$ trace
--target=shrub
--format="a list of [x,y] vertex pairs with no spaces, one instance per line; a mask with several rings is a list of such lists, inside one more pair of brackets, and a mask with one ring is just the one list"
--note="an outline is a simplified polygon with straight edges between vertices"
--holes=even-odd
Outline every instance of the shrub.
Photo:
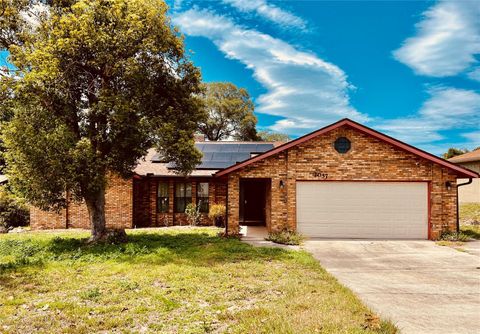
[[290,245],[299,245],[304,241],[305,237],[298,233],[294,231],[288,230],[281,230],[283,231],[269,233],[268,237],[264,239],[268,240],[266,241],[271,241],[276,243]]
[[226,213],[226,209],[225,205],[219,204],[214,204],[210,206],[208,217],[213,220],[216,226],[219,227],[223,227],[224,225],[224,221]]
[[8,229],[9,227],[25,226],[29,224],[29,209],[24,201],[16,197],[4,188],[0,188],[0,228]]
[[201,216],[200,207],[192,203],[189,203],[185,209],[185,213],[189,222],[190,225],[195,226],[199,224],[201,219]]
[[459,241],[464,242],[469,240],[470,238],[468,235],[462,232],[445,232],[441,234],[440,240],[447,241]]

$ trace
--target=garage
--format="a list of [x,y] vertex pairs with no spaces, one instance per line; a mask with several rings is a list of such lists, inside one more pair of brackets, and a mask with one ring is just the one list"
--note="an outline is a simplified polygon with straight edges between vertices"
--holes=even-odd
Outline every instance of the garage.
[[[227,219],[228,233],[238,234],[240,223],[244,224],[245,205],[254,201],[263,209],[262,216],[266,232],[273,234],[286,231],[297,232],[312,238],[361,239],[440,239],[443,233],[457,232],[457,179],[473,179],[479,176],[476,172],[462,167],[348,119],[344,119],[266,151],[215,173],[215,177],[227,183]],[[260,192],[252,191],[249,200],[241,194],[247,181],[265,183],[267,190]]]
[[309,237],[327,238],[424,239],[428,239],[428,182],[318,182],[298,181],[296,185],[297,201],[297,228],[299,232]]

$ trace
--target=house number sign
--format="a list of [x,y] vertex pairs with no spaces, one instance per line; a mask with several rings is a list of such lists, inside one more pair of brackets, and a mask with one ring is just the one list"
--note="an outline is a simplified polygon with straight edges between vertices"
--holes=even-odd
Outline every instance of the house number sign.
[[321,171],[317,170],[312,172],[313,177],[324,179],[327,179],[328,177],[328,173],[325,173]]

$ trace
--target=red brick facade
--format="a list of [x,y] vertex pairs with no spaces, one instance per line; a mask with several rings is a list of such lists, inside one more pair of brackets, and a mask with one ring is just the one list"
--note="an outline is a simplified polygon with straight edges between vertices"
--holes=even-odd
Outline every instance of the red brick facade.
[[[132,228],[133,194],[132,180],[125,180],[119,177],[112,177],[109,181],[105,199],[106,201],[105,207],[106,223],[108,228]],[[30,224],[33,229],[48,229],[71,228],[83,228],[88,229],[90,226],[87,207],[84,203],[77,203],[71,202],[68,206],[59,213],[52,212],[48,212],[32,207],[30,211]]]
[[[270,231],[277,231],[285,228],[296,229],[296,180],[337,181],[429,181],[430,195],[430,239],[437,239],[442,231],[452,230],[456,229],[456,190],[454,186],[448,191],[445,185],[448,180],[455,185],[456,174],[448,169],[411,153],[399,149],[387,143],[347,126],[343,126],[267,158],[251,164],[228,175],[228,224],[230,233],[238,233],[239,201],[239,186],[241,178],[271,178],[271,190],[267,197],[267,219],[266,224]],[[334,140],[342,136],[349,138],[353,147],[345,154],[340,154],[333,147]],[[326,179],[321,174],[327,174]],[[280,186],[281,180],[284,186]]]

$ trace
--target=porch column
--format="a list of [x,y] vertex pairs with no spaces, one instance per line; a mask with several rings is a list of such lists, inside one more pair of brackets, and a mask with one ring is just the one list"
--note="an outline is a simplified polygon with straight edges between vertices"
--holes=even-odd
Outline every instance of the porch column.
[[238,175],[228,175],[228,203],[227,207],[228,215],[228,235],[234,235],[239,233],[239,198],[240,192],[239,179]]

